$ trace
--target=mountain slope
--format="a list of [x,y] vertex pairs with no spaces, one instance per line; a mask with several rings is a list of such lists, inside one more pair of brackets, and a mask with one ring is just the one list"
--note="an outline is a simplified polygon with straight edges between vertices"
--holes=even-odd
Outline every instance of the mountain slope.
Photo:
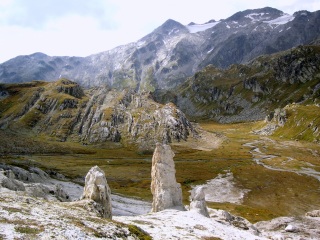
[[238,122],[264,119],[266,115],[278,108],[282,108],[291,103],[311,104],[319,102],[320,70],[320,45],[302,46],[283,52],[259,57],[245,65],[233,65],[227,69],[220,69],[210,65],[198,72],[184,83],[173,91],[156,91],[153,95],[156,100],[163,103],[170,101],[175,103],[186,115],[192,118],[211,119],[221,122]]
[[79,85],[67,79],[60,79],[55,82],[33,82],[21,84],[0,84],[0,129],[9,129],[16,132],[38,135],[56,141],[73,141],[85,144],[107,142],[105,141],[120,142],[125,146],[136,146],[142,151],[153,149],[156,142],[175,142],[184,141],[191,137],[197,137],[197,132],[182,112],[172,103],[164,105],[154,102],[148,94],[138,94],[129,90],[116,91],[103,87],[83,91]]
[[52,81],[61,77],[72,79],[86,87],[104,85],[120,89],[129,88],[151,91],[155,89],[170,89],[184,82],[190,76],[209,64],[224,68],[236,63],[244,63],[262,54],[269,54],[284,50],[316,40],[320,35],[320,11],[315,12],[299,11],[292,16],[285,14],[279,10],[267,7],[261,9],[249,10],[237,13],[229,18],[217,22],[213,20],[205,24],[192,24],[185,26],[173,20],[169,20],[149,34],[136,42],[121,46],[108,51],[82,58],[78,57],[51,57],[44,54],[38,53],[27,56],[19,56],[0,65],[0,82],[12,83],[17,82],[27,82],[33,80],[43,80]]

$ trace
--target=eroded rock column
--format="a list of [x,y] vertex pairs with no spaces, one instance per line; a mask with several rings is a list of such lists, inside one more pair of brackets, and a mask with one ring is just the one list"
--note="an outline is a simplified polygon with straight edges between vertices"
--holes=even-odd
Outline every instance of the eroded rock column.
[[152,180],[151,185],[151,190],[153,197],[152,212],[156,212],[171,208],[182,210],[186,210],[185,209],[182,203],[182,194],[181,185],[176,182],[174,161],[173,160],[174,154],[169,145],[157,143],[153,156],[152,161],[152,165],[151,176]]
[[82,199],[92,200],[96,203],[94,207],[102,217],[107,218],[112,218],[111,196],[111,192],[106,180],[105,173],[97,166],[91,168],[86,176],[85,180],[85,184],[84,191],[82,197]]

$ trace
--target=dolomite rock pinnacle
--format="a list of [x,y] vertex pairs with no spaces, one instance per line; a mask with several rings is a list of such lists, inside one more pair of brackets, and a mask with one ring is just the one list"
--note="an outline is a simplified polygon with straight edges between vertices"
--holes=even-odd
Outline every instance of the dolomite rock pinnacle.
[[153,197],[152,212],[156,212],[161,211],[165,209],[172,208],[181,210],[185,210],[185,209],[182,203],[182,194],[181,185],[176,182],[174,161],[173,160],[174,154],[169,145],[157,143],[153,156],[152,161],[152,165],[151,176],[152,180],[151,185],[151,190]]
[[194,188],[191,193],[191,198],[190,209],[191,211],[195,211],[206,217],[210,217],[208,211],[206,204],[205,197],[204,188],[202,187],[196,187],[198,188]]
[[105,173],[97,166],[91,168],[86,176],[85,180],[85,184],[84,191],[82,197],[82,199],[95,201],[92,207],[98,212],[101,217],[108,218],[112,218],[111,196],[111,192],[106,180]]

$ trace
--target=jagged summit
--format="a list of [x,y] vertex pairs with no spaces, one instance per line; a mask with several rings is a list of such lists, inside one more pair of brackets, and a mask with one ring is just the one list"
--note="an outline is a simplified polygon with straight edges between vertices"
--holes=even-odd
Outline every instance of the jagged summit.
[[153,33],[157,33],[166,35],[170,35],[175,33],[179,33],[179,31],[187,32],[185,26],[178,22],[174,20],[170,19],[169,19],[165,22],[159,27],[153,31]]
[[282,16],[284,13],[281,11],[277,9],[269,7],[264,7],[266,8],[255,9],[251,9],[243,11],[238,12],[225,20],[228,21],[242,21],[248,19],[248,18],[260,20],[262,19],[267,20],[267,19],[276,18]]

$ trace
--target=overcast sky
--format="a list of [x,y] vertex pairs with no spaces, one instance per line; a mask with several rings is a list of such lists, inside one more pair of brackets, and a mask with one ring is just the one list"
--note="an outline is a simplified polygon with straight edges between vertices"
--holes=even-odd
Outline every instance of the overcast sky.
[[25,55],[40,52],[53,56],[86,56],[113,48],[117,46],[138,40],[155,29],[170,18],[186,25],[191,22],[204,23],[212,19],[218,20],[226,18],[239,11],[270,6],[291,14],[299,10],[306,10],[313,11],[320,10],[320,0],[273,0],[269,1],[259,0],[247,0],[243,1],[233,0],[148,0],[0,0],[0,63],[20,55]]

